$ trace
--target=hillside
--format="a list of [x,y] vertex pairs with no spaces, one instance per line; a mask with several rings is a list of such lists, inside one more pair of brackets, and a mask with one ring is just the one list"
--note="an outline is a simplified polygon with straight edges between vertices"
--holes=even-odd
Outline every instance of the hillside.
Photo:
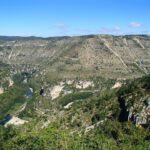
[[59,73],[62,78],[66,77],[87,76],[99,76],[110,78],[130,78],[139,77],[143,75],[148,74],[150,69],[149,67],[150,61],[149,59],[150,55],[150,47],[149,36],[118,36],[96,35],[90,35],[92,36],[71,37],[45,38],[28,37],[24,38],[18,37],[1,37],[0,48],[0,59],[3,63],[10,64],[19,70],[27,69],[31,67],[36,70],[40,69],[44,70],[48,73]]
[[49,149],[72,150],[105,150],[110,149],[115,150],[119,149],[132,150],[150,149],[150,75],[150,36],[139,35],[133,36],[119,36],[97,35],[88,35],[90,36],[70,37],[58,37],[50,38],[28,37],[0,37],[0,146],[2,150],[11,149],[19,150],[38,149],[45,150]]

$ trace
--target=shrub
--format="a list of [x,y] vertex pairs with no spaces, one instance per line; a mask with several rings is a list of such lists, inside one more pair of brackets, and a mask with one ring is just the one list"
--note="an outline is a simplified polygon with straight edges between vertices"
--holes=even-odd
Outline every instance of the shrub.
[[72,93],[65,96],[60,99],[60,102],[62,106],[64,106],[71,102],[76,101],[74,100],[79,100],[86,99],[92,96],[94,94],[91,92],[79,92],[77,93]]

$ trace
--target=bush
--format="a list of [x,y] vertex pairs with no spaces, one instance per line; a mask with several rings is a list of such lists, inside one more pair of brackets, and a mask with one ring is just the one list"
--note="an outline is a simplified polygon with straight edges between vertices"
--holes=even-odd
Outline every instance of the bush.
[[62,106],[64,106],[71,102],[76,101],[74,100],[79,100],[86,99],[92,96],[94,94],[91,92],[79,92],[77,93],[72,93],[65,96],[60,99],[60,102]]

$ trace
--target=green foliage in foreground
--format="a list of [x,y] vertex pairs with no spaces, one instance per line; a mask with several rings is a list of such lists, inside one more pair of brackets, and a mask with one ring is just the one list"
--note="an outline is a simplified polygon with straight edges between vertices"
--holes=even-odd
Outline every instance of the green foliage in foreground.
[[41,130],[41,131],[37,133],[35,132],[31,132],[23,133],[18,131],[20,130],[16,129],[10,128],[3,130],[2,128],[0,131],[0,144],[1,150],[5,150],[9,149],[9,150],[13,149],[18,150],[26,150],[30,149],[35,150],[89,150],[94,149],[92,150],[105,149],[111,149],[109,150],[117,149],[117,147],[114,141],[98,133],[99,132],[88,135],[84,135],[80,136],[77,134],[72,134],[67,130],[61,130],[56,127],[56,126],[51,125],[49,128]]
[[30,150],[28,149],[35,150],[123,150],[121,149],[128,150],[147,150],[150,148],[150,144],[148,140],[144,140],[146,139],[147,132],[142,129],[136,127],[129,123],[127,124],[122,124],[118,123],[115,121],[108,121],[107,124],[103,125],[99,128],[97,128],[87,133],[86,134],[81,132],[80,134],[76,132],[74,133],[67,129],[60,129],[58,124],[51,124],[48,128],[44,129],[37,130],[33,129],[35,124],[31,124],[27,126],[23,126],[22,129],[18,129],[10,127],[6,129],[2,128],[0,128],[0,146],[1,150]]

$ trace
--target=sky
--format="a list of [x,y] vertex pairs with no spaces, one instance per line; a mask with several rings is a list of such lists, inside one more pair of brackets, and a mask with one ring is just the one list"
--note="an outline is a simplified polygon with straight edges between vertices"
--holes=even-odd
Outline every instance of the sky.
[[13,36],[40,36],[44,37],[59,36],[72,36],[92,34],[111,34],[115,35],[136,34],[150,34],[150,0],[0,0],[0,35]]

